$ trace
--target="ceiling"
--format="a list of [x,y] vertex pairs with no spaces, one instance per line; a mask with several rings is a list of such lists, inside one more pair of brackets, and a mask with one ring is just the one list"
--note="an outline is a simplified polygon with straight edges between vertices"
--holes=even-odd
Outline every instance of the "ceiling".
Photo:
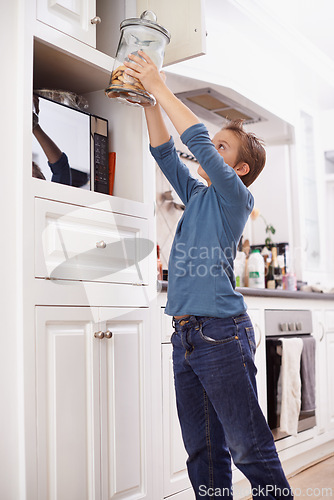
[[305,37],[319,49],[323,51],[327,56],[334,60],[334,32],[333,28],[334,14],[334,0],[280,0],[278,3],[270,0],[256,0],[258,4],[261,4],[264,9],[271,12],[283,22],[298,30],[301,35]]

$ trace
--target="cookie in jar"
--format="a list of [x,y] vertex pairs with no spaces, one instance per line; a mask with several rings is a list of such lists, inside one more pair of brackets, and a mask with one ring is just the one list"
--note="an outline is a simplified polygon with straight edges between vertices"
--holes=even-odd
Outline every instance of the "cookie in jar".
[[118,47],[113,70],[111,76],[109,85],[105,91],[106,95],[110,98],[115,98],[119,101],[144,107],[155,105],[156,103],[154,96],[147,92],[139,80],[125,73],[125,68],[124,61],[129,60],[127,55],[131,54],[138,55],[138,50],[144,50],[160,70],[162,67],[165,47],[170,40],[170,35],[168,31],[156,22],[156,17],[154,13],[150,11],[145,11],[140,18],[133,18],[124,20],[120,25],[121,33],[121,38]]

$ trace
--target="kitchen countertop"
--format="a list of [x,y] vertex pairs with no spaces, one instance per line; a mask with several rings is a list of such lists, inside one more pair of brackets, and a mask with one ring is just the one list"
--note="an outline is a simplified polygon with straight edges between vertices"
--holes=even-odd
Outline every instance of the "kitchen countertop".
[[[334,293],[309,292],[297,291],[279,290],[263,289],[259,289],[242,287],[238,287],[235,289],[245,296],[273,297],[278,297],[298,299],[311,299],[326,300],[330,300],[334,301]],[[168,285],[168,281],[158,281],[158,289],[161,285],[161,291],[167,291]]]

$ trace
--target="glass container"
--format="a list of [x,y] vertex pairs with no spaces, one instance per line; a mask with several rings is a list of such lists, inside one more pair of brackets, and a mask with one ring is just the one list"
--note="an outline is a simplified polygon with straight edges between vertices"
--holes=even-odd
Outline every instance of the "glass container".
[[153,95],[147,92],[139,80],[125,73],[125,69],[124,60],[129,61],[128,57],[129,53],[138,55],[138,50],[141,50],[148,54],[160,71],[162,67],[165,48],[170,41],[170,34],[165,28],[157,23],[156,15],[151,11],[146,11],[141,14],[140,18],[130,18],[123,21],[120,26],[121,35],[109,84],[105,92],[109,98],[114,98],[122,102],[145,107],[155,105],[156,101]]

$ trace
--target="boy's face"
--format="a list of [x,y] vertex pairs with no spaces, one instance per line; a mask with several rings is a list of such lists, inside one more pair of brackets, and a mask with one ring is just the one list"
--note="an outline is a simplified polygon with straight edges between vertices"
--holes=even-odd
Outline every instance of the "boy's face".
[[[216,133],[212,140],[213,143],[218,152],[223,158],[225,162],[239,174],[236,163],[238,158],[239,144],[239,140],[237,136],[230,130],[225,130],[224,129]],[[210,180],[208,176],[200,164],[198,168],[198,174],[203,178],[209,183],[211,184]]]

